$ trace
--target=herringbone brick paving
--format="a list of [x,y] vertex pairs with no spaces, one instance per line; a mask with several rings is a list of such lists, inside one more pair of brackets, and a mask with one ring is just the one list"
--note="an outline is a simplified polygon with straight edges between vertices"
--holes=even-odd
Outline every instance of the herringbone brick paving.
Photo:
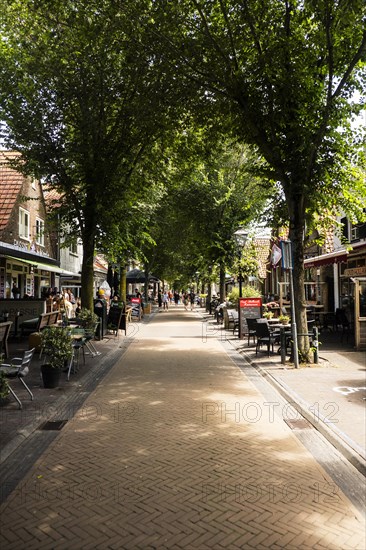
[[1,511],[2,532],[1,539],[4,548],[71,549],[236,549],[251,548],[352,549],[363,550],[366,546],[364,520],[327,474],[297,439],[280,417],[269,418],[269,405],[256,388],[232,362],[215,337],[201,339],[201,324],[195,314],[178,309],[158,314],[149,325],[141,326],[136,338],[124,356],[88,399],[83,409],[68,423],[3,505]]

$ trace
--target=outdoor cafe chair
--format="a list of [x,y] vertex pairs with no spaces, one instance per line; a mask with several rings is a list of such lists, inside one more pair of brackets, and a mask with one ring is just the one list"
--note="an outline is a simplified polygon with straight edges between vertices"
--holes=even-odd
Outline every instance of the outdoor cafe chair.
[[279,342],[279,335],[276,331],[271,331],[268,324],[266,319],[258,319],[256,323],[256,335],[257,339],[256,350],[256,355],[264,343],[267,347],[268,356],[270,356],[270,351],[272,347],[272,353],[274,353],[274,344]]
[[95,327],[91,329],[84,329],[85,335],[85,346],[92,357],[96,356],[101,355],[101,351],[100,353],[95,347],[93,343],[94,338],[99,324],[99,320],[95,325]]
[[257,343],[256,342],[257,332],[257,322],[258,318],[248,318],[246,319],[248,332],[247,331],[248,337],[248,347],[250,344],[250,338],[254,339],[253,340],[253,344]]
[[0,325],[0,353],[4,353],[6,359],[7,357],[8,359],[8,339],[12,322],[10,321],[6,321],[8,322],[1,322]]
[[[30,389],[25,382],[24,378],[29,372],[30,364],[34,354],[35,348],[33,348],[24,352],[23,357],[15,357],[10,360],[10,363],[4,363],[0,365],[0,371],[4,373],[5,377],[8,379],[19,379],[22,384],[25,388],[33,401],[33,394]],[[22,409],[22,405],[21,401],[15,392],[9,384],[9,390],[11,394],[15,399],[19,405],[19,409]]]

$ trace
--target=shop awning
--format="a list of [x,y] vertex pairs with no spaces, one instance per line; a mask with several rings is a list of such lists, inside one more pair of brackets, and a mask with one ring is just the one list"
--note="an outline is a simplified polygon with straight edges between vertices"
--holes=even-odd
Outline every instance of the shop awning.
[[331,265],[331,264],[347,262],[349,252],[343,249],[339,251],[320,255],[312,258],[308,258],[304,260],[304,264],[305,268],[318,267],[318,266]]
[[60,267],[48,264],[42,263],[36,261],[32,261],[18,258],[10,256],[7,256],[7,259],[18,261],[25,264],[34,266],[35,269],[39,269],[59,274],[61,275],[72,276],[77,275],[73,272],[64,270]]

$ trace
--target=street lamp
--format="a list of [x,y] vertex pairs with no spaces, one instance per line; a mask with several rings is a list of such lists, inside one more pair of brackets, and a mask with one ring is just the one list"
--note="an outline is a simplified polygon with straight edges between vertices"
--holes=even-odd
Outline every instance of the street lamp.
[[242,297],[242,283],[243,281],[241,269],[241,263],[242,253],[243,249],[246,244],[248,237],[248,233],[244,228],[240,228],[236,231],[235,231],[233,235],[236,243],[239,262],[239,274],[238,278],[239,282],[239,297]]

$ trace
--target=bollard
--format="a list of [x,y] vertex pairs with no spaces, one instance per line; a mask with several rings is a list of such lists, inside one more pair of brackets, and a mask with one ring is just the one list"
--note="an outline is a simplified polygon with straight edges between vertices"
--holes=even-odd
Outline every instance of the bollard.
[[313,327],[313,339],[314,355],[314,363],[317,364],[318,364],[319,358],[319,348],[318,333],[318,329],[317,327]]
[[286,328],[282,327],[280,329],[280,339],[281,359],[281,364],[285,364],[286,362],[286,342],[285,329]]

